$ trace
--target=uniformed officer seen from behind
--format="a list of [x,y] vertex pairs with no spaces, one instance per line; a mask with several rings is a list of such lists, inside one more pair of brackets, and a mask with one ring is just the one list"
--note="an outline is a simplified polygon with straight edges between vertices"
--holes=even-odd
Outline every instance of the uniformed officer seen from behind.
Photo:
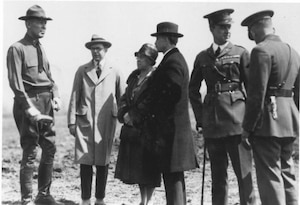
[[300,58],[297,52],[289,45],[281,41],[280,37],[275,35],[271,17],[273,16],[274,12],[270,10],[266,10],[254,14],[243,20],[242,26],[248,26],[248,35],[250,39],[255,41],[257,45],[253,49],[251,53],[248,93],[248,99],[246,105],[246,111],[243,124],[244,132],[242,136],[244,144],[248,146],[249,140],[252,147],[256,170],[258,188],[262,204],[265,205],[298,205],[297,188],[294,165],[292,156],[293,150],[293,143],[299,135],[299,78]]
[[[247,85],[247,75],[249,63],[249,53],[245,48],[232,44],[229,40],[231,35],[230,30],[233,22],[230,14],[235,10],[231,9],[223,9],[204,16],[209,22],[209,26],[214,41],[210,47],[200,52],[197,56],[194,65],[189,86],[189,92],[190,100],[196,119],[196,129],[202,129],[211,164],[212,184],[212,205],[226,205],[228,200],[228,181],[227,177],[228,159],[229,154],[233,168],[238,180],[239,187],[240,205],[246,205],[255,204],[255,198],[251,173],[252,167],[251,150],[241,149],[239,145],[241,141],[242,127],[242,122],[245,110],[245,102],[246,98],[245,85]],[[207,93],[203,103],[201,93],[199,92],[203,79],[207,86]]]

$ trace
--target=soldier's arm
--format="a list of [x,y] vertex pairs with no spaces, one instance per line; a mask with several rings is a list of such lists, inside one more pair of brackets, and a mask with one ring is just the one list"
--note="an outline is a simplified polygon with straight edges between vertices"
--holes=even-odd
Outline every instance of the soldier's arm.
[[199,127],[202,127],[202,100],[200,91],[201,85],[203,78],[202,72],[200,68],[200,63],[198,57],[197,57],[194,63],[194,67],[192,72],[190,81],[189,86],[189,96],[190,102],[196,119],[197,125],[195,126]]
[[7,59],[8,77],[10,86],[13,91],[15,95],[15,99],[22,103],[22,107],[25,110],[31,108],[29,107],[34,107],[28,96],[26,92],[23,84],[22,71],[22,51],[18,48],[13,46],[9,48],[7,55]]
[[250,57],[249,52],[245,49],[241,56],[240,65],[241,79],[244,83],[246,90],[248,85],[249,71],[249,67]]
[[247,92],[248,97],[246,104],[246,111],[243,124],[243,128],[247,131],[250,132],[254,131],[263,113],[265,98],[266,93],[267,89],[267,85],[271,70],[271,58],[267,52],[263,49],[259,48],[254,48],[251,53],[249,78],[249,82]]

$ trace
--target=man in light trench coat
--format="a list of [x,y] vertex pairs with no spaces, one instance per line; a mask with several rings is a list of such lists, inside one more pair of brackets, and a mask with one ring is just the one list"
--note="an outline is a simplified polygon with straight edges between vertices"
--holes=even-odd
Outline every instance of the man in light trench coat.
[[104,205],[105,190],[112,146],[115,133],[117,118],[117,103],[120,97],[124,93],[125,87],[125,83],[119,72],[105,57],[107,50],[112,44],[97,35],[93,35],[91,41],[85,44],[86,48],[90,49],[93,59],[89,62],[79,67],[75,75],[74,82],[69,105],[68,116],[68,125],[70,133],[75,137],[75,162],[80,164],[81,190],[82,205],[90,204],[92,179],[93,173],[93,165],[96,165],[96,190],[95,188],[96,205]]

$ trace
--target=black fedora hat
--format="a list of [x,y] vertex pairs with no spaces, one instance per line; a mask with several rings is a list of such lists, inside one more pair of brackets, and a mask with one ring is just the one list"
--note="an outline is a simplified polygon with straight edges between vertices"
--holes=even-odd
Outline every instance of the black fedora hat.
[[180,38],[178,37],[183,37],[183,34],[179,33],[178,32],[178,25],[174,23],[170,22],[162,22],[157,25],[157,32],[150,35],[153,36],[166,35],[170,36],[174,36]]
[[28,9],[26,13],[26,16],[19,17],[18,19],[21,20],[35,19],[52,20],[52,18],[46,17],[45,12],[39,5],[34,5]]
[[203,17],[203,18],[207,18],[209,20],[209,24],[224,25],[232,24],[233,22],[231,16],[229,15],[235,11],[232,9],[223,9],[211,13],[204,16]]
[[90,42],[88,42],[85,44],[86,48],[90,49],[90,48],[92,45],[101,43],[102,44],[107,48],[111,47],[112,44],[108,41],[103,38],[99,37],[97,34],[93,34]]
[[141,48],[139,49],[140,50],[134,53],[135,56],[142,55],[146,56],[147,57],[148,57],[154,64],[158,56],[158,52],[154,45],[153,45],[149,43],[144,43],[146,44],[143,44]]
[[270,10],[262,10],[264,11],[257,12],[251,15],[244,19],[241,23],[242,26],[246,26],[251,27],[253,24],[262,19],[269,19],[274,15],[274,11]]

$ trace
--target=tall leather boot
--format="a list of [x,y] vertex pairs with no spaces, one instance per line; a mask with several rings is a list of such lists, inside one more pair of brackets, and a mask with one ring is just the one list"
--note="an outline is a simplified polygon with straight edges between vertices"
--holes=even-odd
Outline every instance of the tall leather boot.
[[21,196],[22,204],[24,201],[24,203],[31,200],[32,198],[32,194],[33,190],[32,185],[33,171],[33,167],[30,167],[21,165],[20,174],[20,180],[21,192]]
[[46,164],[42,163],[39,165],[38,176],[38,191],[39,191],[38,195],[42,195],[45,196],[50,194],[50,188],[52,181],[53,164]]
[[53,205],[60,204],[55,201],[55,200],[50,194],[50,188],[52,181],[53,164],[49,164],[41,163],[40,164],[38,172],[38,195],[36,198],[35,203],[38,205],[45,205],[45,204],[49,205]]

